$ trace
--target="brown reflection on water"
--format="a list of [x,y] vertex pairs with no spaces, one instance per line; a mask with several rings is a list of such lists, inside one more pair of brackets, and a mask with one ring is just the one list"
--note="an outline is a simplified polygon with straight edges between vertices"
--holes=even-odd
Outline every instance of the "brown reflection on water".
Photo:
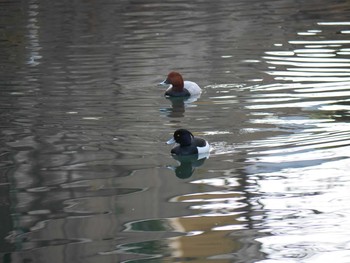
[[[223,225],[235,223],[232,217],[219,217],[202,217],[198,220],[195,218],[181,218],[178,220],[171,222],[177,225],[177,228],[182,230],[182,232],[190,233],[194,230],[202,233],[196,233],[192,236],[172,238],[169,245],[172,249],[172,257],[178,260],[192,259],[193,262],[201,262],[214,255],[225,255],[239,250],[240,244],[229,238],[227,235],[233,231],[231,230],[212,231],[215,227],[219,227]],[[221,259],[217,258],[215,262],[230,262],[230,259]]]
[[[239,250],[242,244],[228,237],[233,229],[244,229],[244,225],[242,225],[242,221],[236,219],[240,217],[239,213],[236,215],[219,215],[211,214],[187,217],[179,218],[170,221],[176,230],[187,234],[187,236],[174,238],[170,240],[170,246],[173,247],[172,253],[174,258],[181,259],[192,258],[194,262],[201,262],[214,255],[227,255]],[[200,193],[176,198],[176,202],[214,202],[214,200],[222,200],[226,202],[231,199],[239,198],[239,194],[217,192],[219,193]],[[230,259],[221,258],[216,258],[216,262],[230,262]],[[191,209],[198,209],[195,205]],[[218,207],[217,203],[214,207]]]

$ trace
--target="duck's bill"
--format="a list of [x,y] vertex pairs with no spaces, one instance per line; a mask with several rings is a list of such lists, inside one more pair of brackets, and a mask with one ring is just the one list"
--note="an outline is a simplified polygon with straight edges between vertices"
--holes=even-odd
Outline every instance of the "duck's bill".
[[170,85],[169,84],[167,80],[167,79],[159,83],[159,85],[166,86]]
[[172,138],[165,143],[169,145],[171,144],[174,144],[176,142],[174,138]]

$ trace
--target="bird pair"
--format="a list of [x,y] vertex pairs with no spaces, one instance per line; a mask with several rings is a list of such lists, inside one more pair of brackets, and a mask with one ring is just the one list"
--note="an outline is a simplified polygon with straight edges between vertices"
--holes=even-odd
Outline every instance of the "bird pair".
[[[209,143],[205,140],[201,138],[196,137],[189,131],[185,129],[179,129],[174,132],[173,138],[166,142],[170,144],[178,143],[179,145],[175,147],[171,150],[171,153],[177,155],[192,155],[196,154],[209,153],[210,149]],[[159,84],[166,85],[172,85],[165,91],[165,96],[172,97],[182,97],[197,96],[201,94],[201,89],[195,82],[189,81],[184,81],[180,73],[176,72],[170,72],[165,80]]]

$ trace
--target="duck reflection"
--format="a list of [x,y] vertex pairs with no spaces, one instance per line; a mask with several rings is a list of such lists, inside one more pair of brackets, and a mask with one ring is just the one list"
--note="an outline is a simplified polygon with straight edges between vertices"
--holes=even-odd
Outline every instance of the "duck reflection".
[[204,164],[205,160],[209,158],[209,153],[200,153],[202,154],[198,154],[185,156],[172,155],[172,157],[180,164],[177,166],[167,166],[167,168],[174,171],[176,176],[181,179],[186,179],[191,177],[196,169]]
[[196,107],[196,105],[190,104],[196,101],[200,96],[199,94],[198,96],[182,97],[170,97],[168,96],[165,98],[171,102],[171,107],[167,108],[165,108],[166,113],[167,111],[167,116],[173,118],[184,117],[185,109],[191,107]]

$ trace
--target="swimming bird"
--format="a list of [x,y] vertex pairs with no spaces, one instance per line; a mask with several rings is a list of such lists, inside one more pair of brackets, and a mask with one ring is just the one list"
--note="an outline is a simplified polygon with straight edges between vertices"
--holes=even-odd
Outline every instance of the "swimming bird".
[[179,129],[174,132],[173,137],[168,142],[167,140],[167,144],[171,144],[178,143],[179,145],[175,147],[171,150],[171,153],[177,155],[189,155],[198,154],[209,153],[210,149],[210,146],[208,142],[204,139],[197,137],[196,137],[189,131],[185,129]]
[[180,73],[173,71],[169,73],[167,77],[164,81],[159,84],[164,85],[172,85],[165,91],[165,96],[176,97],[183,97],[200,95],[202,90],[201,89],[195,82],[189,81],[184,81],[183,78]]

